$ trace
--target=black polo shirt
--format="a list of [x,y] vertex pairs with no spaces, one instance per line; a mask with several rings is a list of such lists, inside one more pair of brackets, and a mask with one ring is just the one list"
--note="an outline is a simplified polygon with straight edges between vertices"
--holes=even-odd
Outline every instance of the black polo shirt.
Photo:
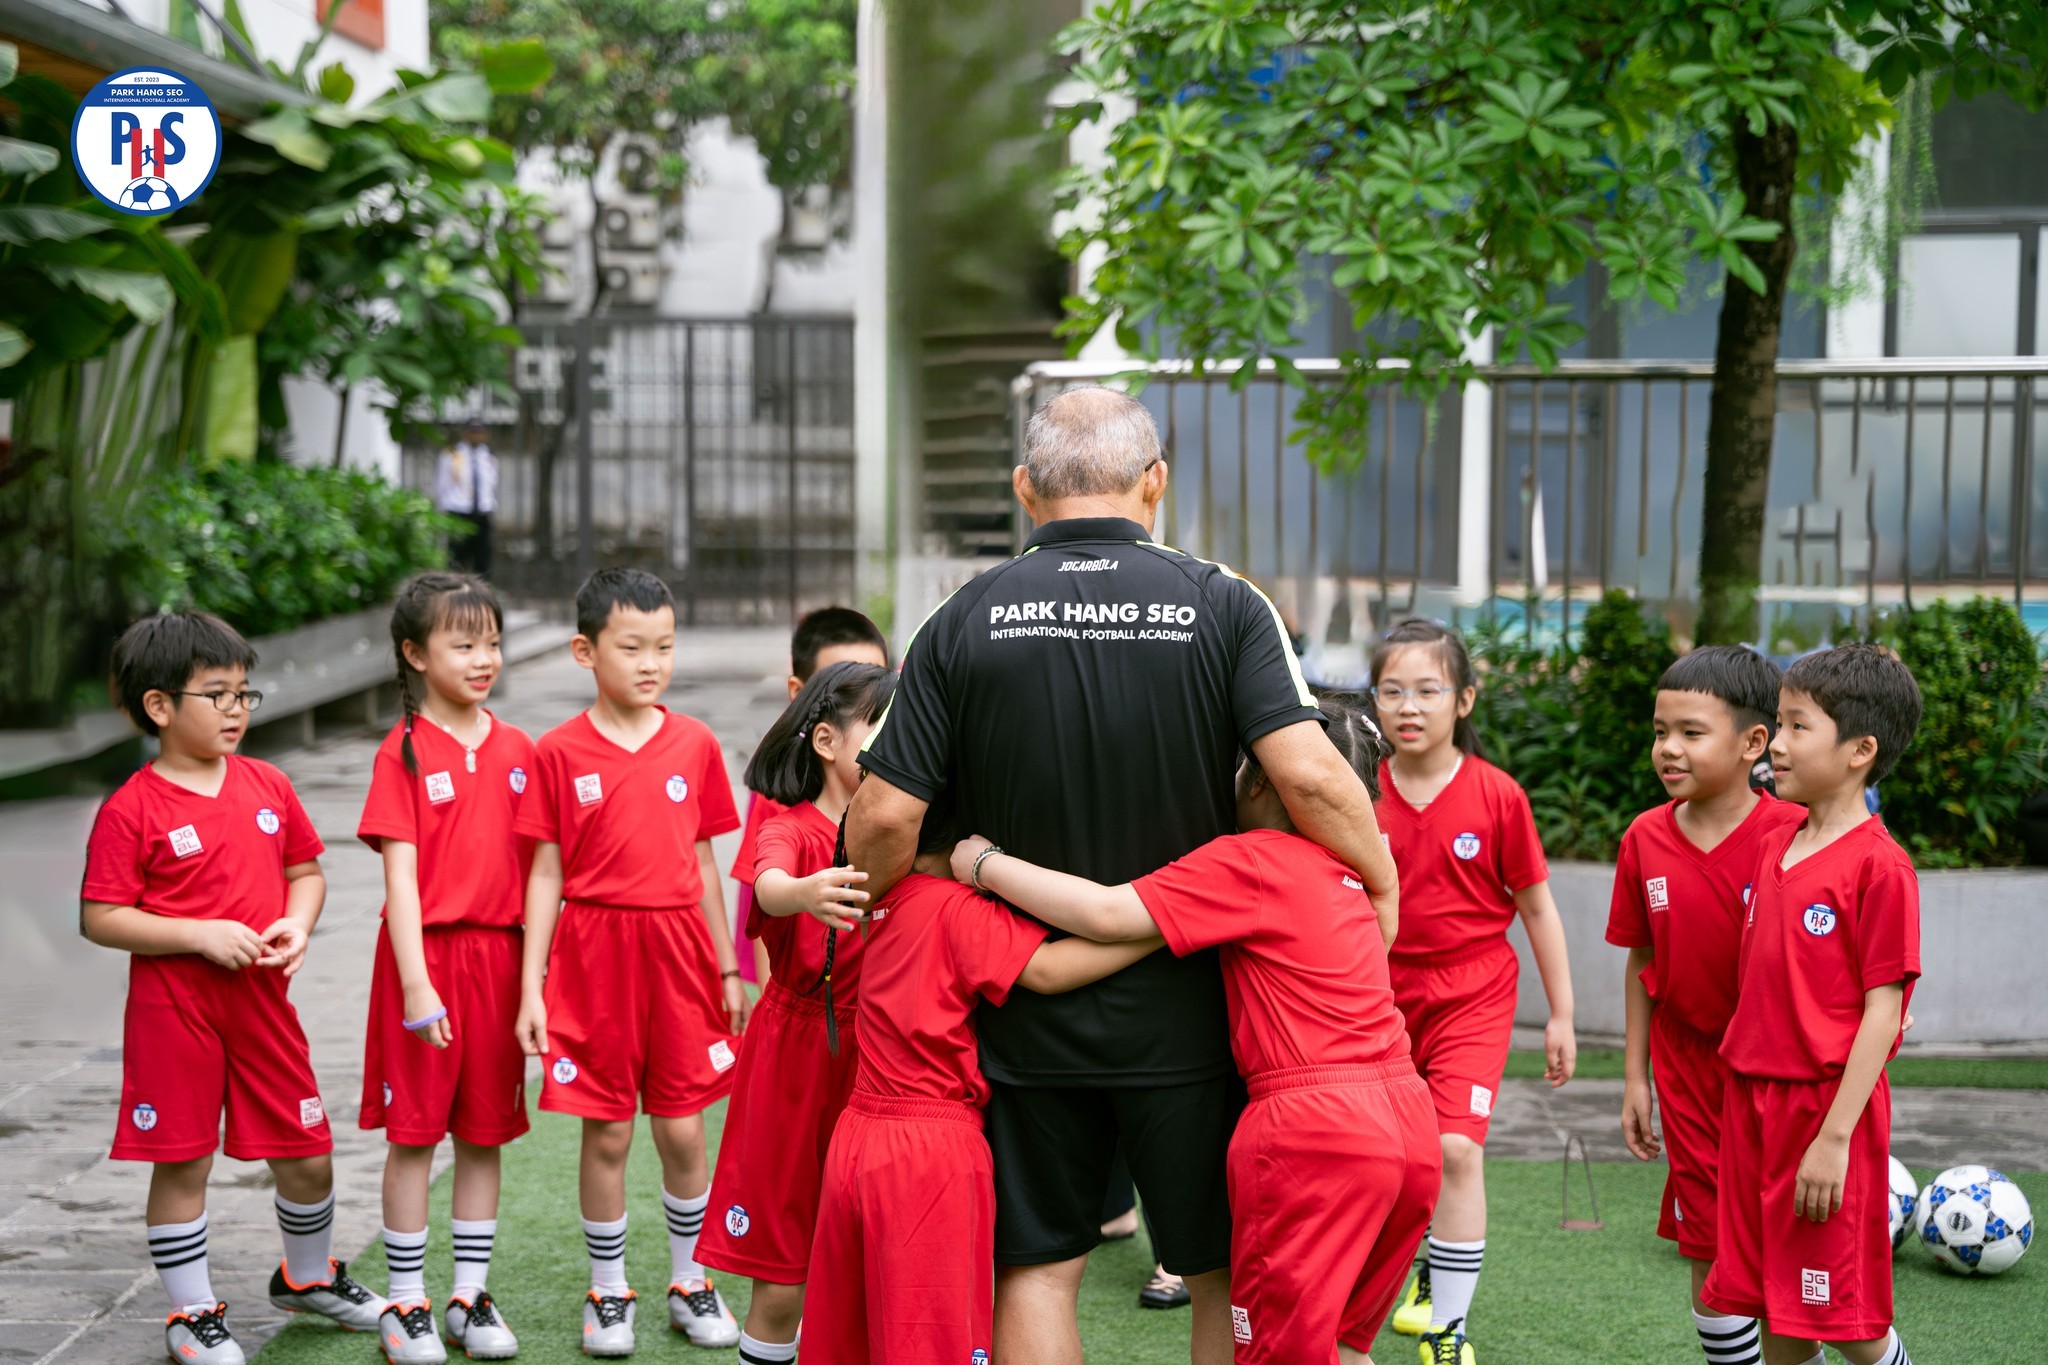
[[[1319,717],[1277,613],[1261,592],[1223,567],[1151,542],[1137,522],[1107,518],[1063,520],[1040,527],[1022,554],[960,588],[920,629],[907,652],[893,703],[860,760],[866,769],[924,801],[954,806],[961,826],[1031,861],[1108,884],[1129,882],[1235,829],[1234,775],[1241,749],[1278,728]],[[1215,951],[1178,959],[1163,951],[1095,986],[1056,997],[1016,991],[1003,1008],[980,1010],[981,1063],[991,1078],[1014,1084],[1173,1083],[1224,1074],[1231,1066],[1224,995]]]

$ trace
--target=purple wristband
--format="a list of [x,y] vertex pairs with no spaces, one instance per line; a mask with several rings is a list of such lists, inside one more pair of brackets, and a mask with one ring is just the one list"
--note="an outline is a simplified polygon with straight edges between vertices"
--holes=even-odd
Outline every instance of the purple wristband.
[[403,1021],[403,1027],[407,1030],[416,1032],[446,1018],[448,1013],[444,1005],[417,1020]]

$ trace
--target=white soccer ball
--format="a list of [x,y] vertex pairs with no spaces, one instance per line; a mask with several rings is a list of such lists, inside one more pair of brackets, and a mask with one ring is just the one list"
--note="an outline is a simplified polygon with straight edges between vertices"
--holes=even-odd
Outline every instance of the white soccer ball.
[[1913,1229],[1919,1196],[1917,1183],[1906,1166],[1894,1156],[1889,1161],[1889,1224],[1892,1248],[1896,1252]]
[[2018,1261],[2031,1243],[2032,1213],[2024,1192],[2000,1172],[1980,1165],[1966,1165],[1940,1173],[1920,1194],[1917,1214],[1922,1240],[1942,1265],[1964,1275],[2000,1274]]
[[163,211],[176,207],[178,202],[177,195],[167,181],[157,176],[145,176],[132,181],[121,191],[119,202],[125,208],[152,212]]

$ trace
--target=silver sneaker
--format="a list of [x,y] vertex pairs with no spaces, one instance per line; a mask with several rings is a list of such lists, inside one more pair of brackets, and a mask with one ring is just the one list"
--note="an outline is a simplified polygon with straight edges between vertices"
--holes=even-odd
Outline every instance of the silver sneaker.
[[497,1310],[497,1306],[488,1291],[479,1291],[473,1301],[451,1297],[447,1304],[444,1321],[446,1335],[449,1343],[463,1350],[470,1360],[503,1360],[515,1358],[518,1351],[517,1339]]
[[390,1365],[445,1365],[447,1354],[435,1332],[430,1301],[422,1300],[412,1303],[390,1302],[379,1317],[378,1330],[381,1348]]
[[389,1301],[363,1287],[348,1276],[344,1262],[330,1257],[328,1281],[300,1286],[289,1279],[282,1264],[272,1274],[269,1289],[270,1300],[278,1309],[294,1313],[312,1313],[329,1318],[350,1331],[376,1331]]
[[595,1290],[588,1291],[584,1302],[582,1351],[588,1356],[610,1358],[630,1356],[635,1348],[634,1325],[637,1297],[629,1288],[622,1296],[601,1295]]
[[247,1365],[244,1352],[225,1326],[226,1304],[217,1302],[213,1307],[196,1311],[188,1309],[171,1314],[166,1321],[166,1348],[170,1359],[180,1365]]
[[712,1282],[708,1278],[682,1281],[671,1286],[667,1297],[671,1327],[684,1333],[694,1346],[714,1349],[736,1346],[740,1338],[740,1327]]

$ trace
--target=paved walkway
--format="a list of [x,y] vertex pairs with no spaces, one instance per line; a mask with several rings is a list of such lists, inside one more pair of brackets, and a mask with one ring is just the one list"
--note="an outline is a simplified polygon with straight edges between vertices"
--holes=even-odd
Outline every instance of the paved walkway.
[[[0,805],[0,1362],[135,1365],[162,1360],[162,1295],[146,1253],[140,1220],[149,1168],[105,1159],[119,1098],[124,957],[86,943],[76,932],[77,891],[96,798]],[[337,1251],[353,1256],[378,1229],[383,1142],[355,1126],[361,1079],[361,1028],[382,893],[380,861],[353,837],[379,735],[364,731],[306,747],[257,751],[286,768],[327,844],[328,902],[305,965],[292,986],[337,1138]],[[722,738],[736,787],[748,751],[785,703],[786,636],[773,631],[705,632],[685,636],[668,705],[707,720]],[[214,1288],[233,1303],[237,1334],[254,1346],[282,1325],[267,1304],[266,1283],[279,1251],[268,1168],[222,1158],[216,1163],[209,1200]],[[537,735],[588,703],[593,694],[589,676],[559,651],[510,670],[493,705],[498,714]],[[717,844],[720,865],[729,865],[736,835]]]

